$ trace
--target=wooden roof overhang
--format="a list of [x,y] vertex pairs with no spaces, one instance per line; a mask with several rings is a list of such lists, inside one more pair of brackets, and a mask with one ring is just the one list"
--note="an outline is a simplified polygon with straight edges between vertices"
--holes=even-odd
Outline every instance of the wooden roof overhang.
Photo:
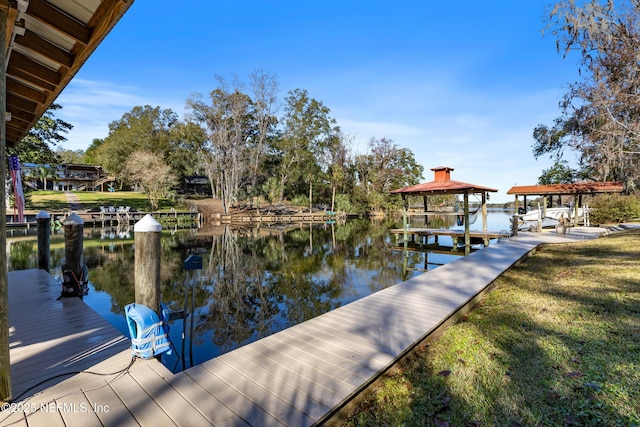
[[6,66],[6,144],[10,147],[15,146],[28,132],[48,108],[131,5],[134,0],[0,0],[0,8],[6,9],[7,13],[5,49],[7,57]]
[[609,182],[590,182],[563,184],[535,185],[523,186],[513,186],[506,193],[518,196],[536,196],[559,195],[593,195],[603,193],[619,193],[624,191],[624,186],[622,182],[613,181]]
[[399,194],[405,196],[420,196],[458,194],[470,194],[492,192],[497,192],[497,189],[451,180],[446,181],[436,181],[419,184],[391,191],[390,194]]
[[497,192],[498,190],[482,186],[451,180],[450,175],[454,169],[446,166],[439,166],[431,169],[434,173],[434,180],[430,182],[415,185],[390,191],[391,194],[400,194],[403,198],[406,196],[424,196],[450,194],[470,194],[492,192]]

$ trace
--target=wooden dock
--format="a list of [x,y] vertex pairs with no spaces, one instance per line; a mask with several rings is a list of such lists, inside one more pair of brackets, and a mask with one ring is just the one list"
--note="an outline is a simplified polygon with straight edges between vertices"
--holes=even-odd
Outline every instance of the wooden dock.
[[[156,360],[137,360],[124,373],[101,376],[85,373],[53,379],[42,393],[34,396],[32,390],[16,401],[10,410],[0,413],[0,425],[36,426],[79,425],[121,425],[164,426],[168,425],[279,426],[307,426],[332,422],[349,408],[354,399],[399,360],[436,331],[454,321],[480,298],[490,284],[507,269],[541,243],[567,242],[579,238],[596,237],[607,230],[595,229],[589,232],[573,232],[564,236],[553,233],[527,233],[499,243],[342,307],[176,374],[170,372]],[[58,289],[44,271],[29,270],[9,273],[10,334],[13,392],[15,397],[44,377],[87,368],[94,372],[110,373],[126,368],[130,360],[129,343],[79,299],[56,300]]]
[[[435,237],[435,243],[438,243],[438,236],[444,236],[451,237],[453,241],[453,249],[455,250],[459,245],[464,244],[464,240],[465,234],[464,230],[452,229],[420,228],[411,227],[407,229],[391,229],[390,233],[396,235],[396,244],[398,244],[400,237],[406,234],[412,242],[416,242],[416,237],[420,239],[418,243],[422,245],[427,245],[429,237]],[[503,231],[483,231],[471,230],[469,233],[472,244],[482,244],[488,247],[490,239],[496,239],[510,237],[510,233]]]

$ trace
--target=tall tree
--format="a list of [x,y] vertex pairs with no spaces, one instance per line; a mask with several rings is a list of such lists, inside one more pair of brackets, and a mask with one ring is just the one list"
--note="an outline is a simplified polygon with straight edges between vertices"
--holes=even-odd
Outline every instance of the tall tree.
[[571,0],[560,0],[549,10],[548,27],[557,39],[558,50],[566,56],[575,51],[579,56],[581,80],[570,85],[569,90],[560,104],[562,115],[551,128],[540,124],[534,132],[534,156],[549,154],[559,159],[566,148],[573,149],[580,153],[583,169],[593,171],[593,180],[624,180],[631,189],[640,183],[640,105],[637,101],[640,90],[640,64],[637,53],[640,49],[640,1],[623,1],[615,4],[610,0],[593,0],[582,2]]
[[338,141],[333,135],[337,134],[339,130],[334,119],[329,116],[330,110],[320,101],[310,98],[306,90],[296,89],[289,92],[289,96],[285,100],[285,113],[283,119],[283,134],[274,144],[281,157],[278,168],[279,186],[281,193],[279,198],[281,203],[288,188],[294,196],[300,191],[293,184],[304,182],[308,184],[311,192],[314,181],[328,171],[324,161],[327,157],[330,147]]
[[544,185],[549,184],[562,184],[574,182],[577,172],[569,167],[567,160],[560,160],[555,163],[550,168],[543,170],[542,175],[538,179],[538,184]]
[[265,179],[266,171],[260,169],[262,163],[267,149],[267,145],[275,136],[276,128],[278,121],[276,115],[279,108],[279,102],[277,97],[278,91],[278,83],[274,75],[267,73],[262,70],[255,70],[250,76],[250,85],[253,98],[254,117],[256,130],[253,140],[251,171],[251,186],[253,195],[257,194],[258,184]]
[[329,169],[329,173],[331,184],[331,210],[334,211],[335,207],[336,191],[346,182],[349,168],[351,164],[351,156],[350,152],[353,139],[340,131],[332,136],[336,138],[336,142],[330,145],[329,151],[330,155]]
[[187,103],[190,110],[189,119],[201,126],[206,135],[207,143],[204,159],[207,174],[211,182],[214,195],[221,198],[224,212],[228,213],[232,206],[238,201],[241,189],[246,187],[250,170],[252,155],[250,142],[255,132],[255,123],[253,115],[253,105],[251,99],[240,90],[240,85],[236,82],[235,87],[231,87],[222,77],[218,77],[219,86],[210,93],[211,104],[205,103],[200,95],[194,95]]
[[126,182],[128,175],[124,169],[130,154],[136,151],[146,151],[158,154],[166,161],[170,153],[172,131],[179,123],[177,115],[169,109],[147,106],[135,106],[130,112],[124,114],[122,118],[109,124],[109,134],[96,149],[95,157],[102,166],[122,182]]
[[390,199],[389,192],[394,189],[417,184],[422,177],[423,167],[417,163],[410,149],[399,147],[393,140],[386,138],[372,138],[369,143],[369,153],[356,157],[356,166],[359,183],[372,210],[381,210]]
[[54,103],[49,108],[29,131],[27,135],[14,147],[7,150],[8,155],[18,155],[21,162],[30,162],[38,164],[48,164],[53,165],[60,162],[54,150],[57,145],[67,140],[66,135],[74,126],[60,119],[55,117],[55,111],[59,110],[63,107]]
[[59,147],[56,151],[56,155],[61,163],[72,164],[79,164],[84,162],[85,151],[81,149],[75,150],[66,149]]
[[94,138],[89,146],[86,150],[83,158],[83,162],[87,164],[99,164],[98,155],[99,147],[104,143],[104,139]]

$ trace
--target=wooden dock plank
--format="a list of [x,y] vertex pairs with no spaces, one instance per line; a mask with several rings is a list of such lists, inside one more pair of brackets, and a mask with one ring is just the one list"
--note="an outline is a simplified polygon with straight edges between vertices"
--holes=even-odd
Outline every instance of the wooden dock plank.
[[146,392],[163,410],[177,425],[190,425],[197,426],[206,425],[211,422],[195,408],[154,370],[150,368],[149,364],[144,365],[131,370],[131,375],[136,381]]
[[144,389],[131,375],[124,375],[108,385],[110,386],[132,414],[138,423],[143,426],[168,426],[177,425],[164,410]]
[[[222,361],[223,356],[208,361],[200,365],[205,369],[232,387],[244,396],[255,405],[259,407],[283,425],[307,426],[312,424],[313,420],[307,415],[301,412],[291,405],[291,402],[281,400],[275,392],[270,388],[265,388],[258,384],[251,378],[243,373],[243,369],[239,370]],[[228,353],[227,359],[233,356]]]
[[26,419],[29,426],[36,426],[59,427],[66,427],[60,411],[56,410],[54,406],[48,407],[43,407],[34,412],[28,414]]
[[[250,426],[243,419],[231,410],[213,395],[211,394],[192,378],[189,375],[183,374],[174,375],[172,374],[164,377],[167,382],[176,390],[195,408],[204,416],[209,420],[212,425],[225,426]],[[157,370],[160,365],[158,363],[148,366],[159,374]]]
[[[271,371],[285,380],[294,382],[302,387],[305,383],[309,389],[322,388],[321,392],[327,390],[339,397],[346,397],[354,386],[365,380],[367,376],[363,374],[358,374],[346,369],[342,366],[336,365],[317,355],[306,351],[286,342],[279,342],[278,337],[274,335],[272,339],[259,341],[250,346],[245,346],[243,352],[257,354],[246,357],[258,358],[264,366],[268,366]],[[329,388],[320,383],[320,379],[328,375],[335,376],[340,379]]]
[[26,416],[25,412],[19,411],[14,411],[8,409],[8,410],[0,412],[0,426],[7,426],[28,427]]
[[306,354],[314,354],[337,366],[340,366],[357,374],[367,377],[378,371],[381,366],[380,362],[371,363],[370,359],[362,359],[363,363],[355,364],[354,360],[357,354],[349,352],[335,345],[328,346],[323,345],[326,343],[318,343],[307,335],[287,335],[280,333],[272,336],[274,338],[268,337],[274,340],[280,340],[290,348],[295,347],[304,350]]
[[95,413],[98,417],[104,426],[113,426],[136,425],[137,421],[133,415],[111,387],[108,385],[108,381],[103,380],[101,385],[89,388],[83,387],[84,394],[89,403],[96,409]]
[[[336,403],[334,399],[330,399],[324,402],[322,398],[317,398],[305,390],[280,379],[277,375],[259,366],[260,360],[253,361],[245,358],[234,353],[233,357],[220,357],[216,359],[225,364],[236,372],[238,372],[249,380],[264,390],[268,390],[276,397],[301,413],[313,419],[317,419],[330,410]],[[220,372],[217,368],[215,372]]]
[[234,412],[243,422],[250,425],[275,426],[282,426],[283,424],[270,414],[245,396],[206,369],[200,364],[182,372],[190,377],[219,401]]
[[102,427],[102,423],[93,407],[84,394],[76,394],[78,395],[66,396],[55,401],[56,408],[62,417],[65,426]]
[[350,353],[358,353],[355,357],[360,358],[364,357],[376,362],[383,366],[391,362],[393,358],[386,352],[382,351],[379,345],[375,341],[367,339],[356,333],[342,329],[331,328],[323,318],[318,318],[317,321],[307,322],[296,326],[297,330],[292,330],[291,333],[299,336],[303,334],[314,339],[320,343],[328,344],[339,346],[340,351],[346,351]]

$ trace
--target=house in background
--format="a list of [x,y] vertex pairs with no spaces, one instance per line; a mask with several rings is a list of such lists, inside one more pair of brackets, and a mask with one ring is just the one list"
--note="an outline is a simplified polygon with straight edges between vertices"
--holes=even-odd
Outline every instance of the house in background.
[[95,165],[77,164],[64,164],[56,166],[44,165],[40,165],[32,163],[22,163],[21,168],[23,185],[35,189],[44,189],[58,191],[106,191],[109,187],[104,184],[115,183],[115,178],[111,176],[99,166]]

